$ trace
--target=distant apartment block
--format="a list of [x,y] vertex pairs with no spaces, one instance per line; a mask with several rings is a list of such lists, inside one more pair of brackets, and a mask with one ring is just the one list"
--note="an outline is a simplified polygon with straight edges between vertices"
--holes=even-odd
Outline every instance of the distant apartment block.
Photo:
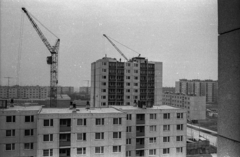
[[195,79],[193,80],[181,79],[178,81],[176,81],[175,88],[175,93],[189,94],[187,95],[193,94],[197,96],[206,96],[206,103],[217,103],[218,95],[218,81],[208,80],[201,80]]
[[112,58],[105,57],[92,63],[91,68],[91,107],[107,107],[113,105],[133,105],[133,101],[140,101],[146,104],[162,105],[162,62],[152,62],[142,57],[136,57],[127,62],[122,62]]
[[167,105],[179,108],[185,109],[187,112],[187,119],[193,121],[201,120],[205,120],[206,118],[206,97],[204,96],[184,95],[186,94],[172,93],[167,92],[163,94],[163,105]]
[[38,106],[32,107],[26,107],[14,106],[0,109],[1,113],[0,118],[0,155],[10,157],[21,156],[42,157],[46,156],[59,157],[75,157],[79,156],[90,157],[97,157],[101,156],[108,157],[167,156],[186,157],[186,111],[182,109],[178,109],[170,106],[163,105],[161,106],[154,106],[151,108],[142,108],[131,106],[113,106],[109,108],[93,108],[89,109],[81,108],[42,108]]
[[173,93],[175,93],[175,87],[162,87],[162,93],[168,92]]
[[85,93],[90,94],[91,88],[92,87],[80,87],[79,90],[80,93]]
[[[49,97],[50,89],[48,86],[8,86],[0,86],[0,98],[7,98],[12,99],[10,98],[17,99],[45,99]],[[61,86],[57,87],[58,94],[69,94],[73,93],[74,90],[73,87],[59,87]]]

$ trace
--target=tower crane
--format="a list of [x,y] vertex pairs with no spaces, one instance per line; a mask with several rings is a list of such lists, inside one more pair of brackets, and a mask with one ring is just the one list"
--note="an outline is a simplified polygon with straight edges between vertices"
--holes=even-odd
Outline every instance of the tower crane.
[[26,15],[30,21],[34,28],[38,34],[42,41],[50,52],[51,54],[51,56],[48,56],[47,59],[47,64],[51,65],[50,66],[50,107],[57,107],[57,93],[58,75],[58,54],[60,42],[60,40],[56,35],[57,39],[55,45],[51,46],[47,39],[42,32],[36,23],[33,19],[33,18],[27,10],[23,6],[22,10]]
[[108,40],[120,54],[124,57],[126,61],[130,61],[128,59],[118,48],[106,35],[107,34],[103,34],[103,36],[107,38]]

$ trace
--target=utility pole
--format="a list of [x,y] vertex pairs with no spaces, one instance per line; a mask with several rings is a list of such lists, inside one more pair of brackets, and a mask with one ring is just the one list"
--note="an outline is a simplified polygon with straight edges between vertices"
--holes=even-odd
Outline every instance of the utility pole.
[[13,77],[3,77],[7,79],[8,79],[8,87],[7,98],[9,98],[9,91],[10,79],[13,79]]

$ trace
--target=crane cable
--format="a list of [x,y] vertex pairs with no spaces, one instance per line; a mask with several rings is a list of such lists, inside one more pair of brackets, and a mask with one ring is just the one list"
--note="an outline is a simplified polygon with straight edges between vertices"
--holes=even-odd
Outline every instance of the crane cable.
[[18,53],[17,68],[17,85],[21,85],[19,83],[19,76],[21,65],[20,67],[21,63],[20,65],[21,60],[22,46],[23,35],[24,23],[24,18],[23,11],[21,15],[20,28],[19,42],[18,49]]
[[112,38],[108,36],[110,38],[116,42],[123,46],[136,53],[140,55],[140,53],[134,50],[123,44]]
[[58,39],[59,39],[57,36],[44,25],[34,16],[29,12],[28,12],[31,16],[32,17],[37,21],[38,21],[40,25],[41,25],[50,33]]

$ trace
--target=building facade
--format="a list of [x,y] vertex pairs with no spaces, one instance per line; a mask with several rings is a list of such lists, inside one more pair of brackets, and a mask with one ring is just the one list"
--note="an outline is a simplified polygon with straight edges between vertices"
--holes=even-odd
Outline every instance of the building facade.
[[187,119],[192,121],[192,120],[196,121],[199,120],[205,120],[206,118],[206,100],[205,96],[199,96],[180,94],[167,92],[163,94],[163,105],[167,105],[175,107],[180,108],[187,110]]
[[201,80],[195,79],[193,80],[181,79],[178,81],[176,81],[175,86],[175,93],[180,93],[190,95],[195,94],[193,95],[200,96],[206,96],[206,103],[217,103],[218,95],[218,81],[208,80]]
[[132,105],[134,101],[141,101],[147,104],[162,105],[162,62],[151,62],[144,58],[140,57],[136,57],[127,62],[122,62],[115,59],[105,57],[92,63],[91,68],[91,107],[107,107],[111,105]]
[[0,149],[0,155],[11,157],[17,156],[22,157],[43,157],[47,156],[58,157],[76,157],[80,156],[91,157],[126,157],[147,156],[165,156],[186,157],[186,111],[168,106],[163,105],[161,106],[154,106],[151,108],[142,108],[131,106],[113,106],[110,108],[93,108],[89,109],[81,108],[44,108],[37,106],[22,107],[18,106],[9,107],[0,109],[1,111],[0,120],[1,124],[0,129],[1,134]]
[[[10,98],[17,99],[45,99],[49,97],[50,89],[48,86],[8,86],[0,86],[0,98],[7,98],[12,99]],[[64,87],[58,86],[57,88],[58,94],[70,94],[74,92],[74,88],[72,87]]]

